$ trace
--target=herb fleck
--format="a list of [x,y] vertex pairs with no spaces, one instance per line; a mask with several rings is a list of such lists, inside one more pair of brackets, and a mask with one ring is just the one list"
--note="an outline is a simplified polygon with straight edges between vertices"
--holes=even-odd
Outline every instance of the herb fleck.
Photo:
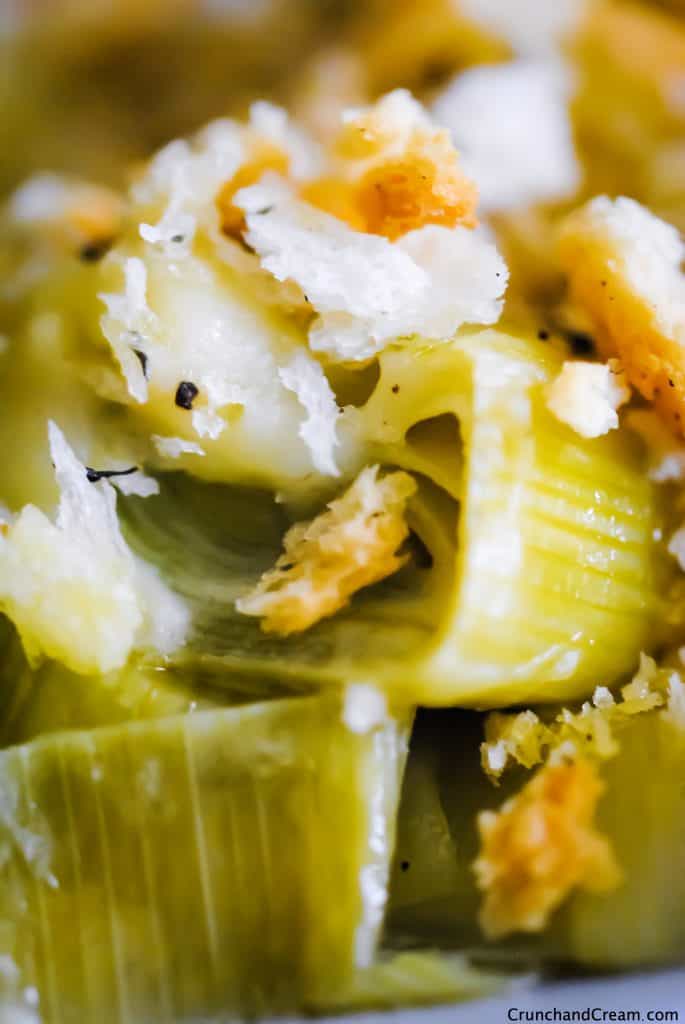
[[133,466],[123,470],[97,470],[90,467],[86,467],[86,474],[88,481],[92,483],[97,482],[102,479],[108,479],[114,477],[129,475],[137,471],[138,466]]

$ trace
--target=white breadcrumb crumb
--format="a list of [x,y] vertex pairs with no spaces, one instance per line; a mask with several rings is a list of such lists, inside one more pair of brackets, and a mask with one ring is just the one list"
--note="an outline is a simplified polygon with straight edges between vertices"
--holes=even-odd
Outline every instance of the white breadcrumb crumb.
[[175,140],[159,151],[150,163],[144,177],[137,181],[132,188],[132,196],[135,202],[143,206],[162,206],[163,212],[156,224],[140,223],[140,235],[148,243],[161,246],[168,254],[179,257],[188,253],[199,224],[207,225],[216,223],[218,216],[213,202],[224,181],[234,175],[246,155],[245,130],[236,122],[226,119],[211,122],[191,143],[184,140]]
[[0,600],[7,615],[15,622],[30,660],[45,656],[55,658],[79,673],[108,672],[123,666],[134,648],[153,647],[166,655],[183,643],[190,617],[184,603],[161,582],[152,568],[135,558],[121,535],[117,518],[115,491],[107,482],[89,483],[85,470],[54,423],[49,423],[50,450],[60,491],[60,500],[54,524],[32,504],[24,507],[4,538],[0,536]]
[[306,418],[298,431],[311,453],[314,466],[322,475],[339,476],[340,472],[336,464],[334,453],[339,443],[336,432],[336,425],[340,414],[333,392],[320,364],[306,351],[298,349],[286,366],[279,368],[278,375],[284,386],[295,394],[306,412]]
[[563,708],[551,722],[544,722],[531,709],[515,714],[494,712],[487,716],[485,727],[485,740],[481,746],[481,763],[486,774],[496,783],[512,761],[528,769],[559,752],[565,758],[580,756],[605,760],[614,757],[620,750],[614,728],[628,718],[664,705],[664,693],[673,675],[673,669],[660,669],[651,657],[642,654],[638,671],[630,682],[620,690],[621,700],[617,701],[606,687],[596,687],[591,701],[585,702],[578,712]]
[[617,410],[630,399],[631,393],[626,381],[625,375],[615,359],[606,364],[577,361],[565,361],[560,372],[547,388],[547,406],[557,419],[571,427],[584,438],[596,438],[619,426]]
[[166,437],[154,434],[152,434],[151,439],[159,455],[168,458],[175,459],[185,454],[193,454],[201,456],[205,456],[206,452],[199,444],[179,437]]
[[685,429],[685,275],[682,271],[685,247],[676,228],[658,218],[635,201],[622,197],[615,200],[600,195],[567,218],[562,226],[559,253],[562,266],[568,276],[572,300],[591,315],[597,341],[602,352],[620,359],[631,385],[650,401],[675,432],[682,435]]
[[[499,212],[572,196],[580,186],[581,172],[574,145],[569,107],[573,81],[569,70],[559,62],[519,60],[506,64],[477,66],[458,75],[436,99],[431,110],[435,119],[450,131],[453,142],[461,154],[464,171],[477,182],[479,193],[479,209],[484,212]],[[532,154],[540,154],[540,159],[532,159]]]
[[141,341],[156,319],[147,303],[147,269],[145,263],[137,257],[130,257],[123,262],[124,284],[124,293],[102,293],[97,296],[106,306],[107,311],[101,318],[100,323],[104,336],[108,340],[126,381],[129,394],[139,403],[146,403],[148,396],[148,385],[140,359],[134,349],[140,349]]
[[554,2],[541,4],[539,0],[452,0],[459,14],[464,15],[509,44],[516,53],[526,56],[551,55],[558,53],[560,44],[578,28],[588,8],[588,0],[554,0]]
[[412,477],[401,470],[381,477],[377,466],[364,469],[349,488],[312,521],[295,524],[284,536],[284,550],[273,569],[266,572],[253,590],[235,603],[242,614],[260,617],[263,631],[285,635],[302,631],[346,606],[357,591],[394,573],[406,562],[406,557],[396,553],[409,533],[404,514],[407,500],[415,493],[416,485]]
[[358,734],[366,734],[386,722],[388,718],[388,712],[387,701],[384,693],[373,685],[362,683],[351,683],[345,688],[342,720],[349,730]]
[[257,138],[266,140],[283,151],[287,155],[289,166],[289,175],[296,180],[311,178],[322,172],[323,156],[319,147],[306,132],[302,131],[283,108],[265,101],[257,101],[251,105],[248,128]]
[[648,478],[656,483],[681,482],[685,479],[685,444],[672,433],[661,418],[654,411],[647,409],[632,409],[627,412],[623,422],[631,430],[638,434],[646,446],[648,461]]
[[605,196],[598,196],[570,217],[566,223],[565,234],[579,228],[587,232],[588,240],[593,238],[610,248],[611,256],[615,261],[614,270],[621,272],[629,286],[653,307],[655,316],[664,331],[680,328],[685,341],[685,285],[680,270],[685,254],[685,245],[676,227],[660,219],[639,203],[629,198],[621,197],[613,200]]
[[463,323],[492,324],[499,318],[508,274],[505,266],[494,245],[477,232],[464,228],[449,229],[432,224],[409,233],[393,243],[383,237],[355,231],[339,220],[298,199],[278,180],[264,179],[261,184],[242,190],[236,197],[236,203],[245,210],[248,229],[246,240],[259,254],[263,267],[280,281],[295,280],[318,315],[310,330],[310,347],[340,361],[366,360],[381,351],[390,340],[419,333],[430,338],[449,338]]
[[377,156],[380,152],[387,156],[402,154],[414,131],[419,130],[432,131],[434,126],[424,107],[405,89],[395,89],[370,106],[346,109],[341,118],[344,128],[335,145],[350,159],[363,159]]
[[596,806],[604,788],[594,763],[581,759],[547,764],[536,773],[517,795],[506,801],[498,811],[481,812],[477,819],[481,842],[480,852],[473,865],[478,886],[485,894],[479,917],[481,927],[488,938],[497,939],[517,931],[538,932],[545,927],[553,912],[576,887],[595,892],[607,891],[617,886],[622,877],[608,840],[597,832],[594,822]]
[[145,497],[154,496],[160,493],[160,488],[157,480],[139,470],[134,473],[111,478],[112,485],[125,496],[133,496]]

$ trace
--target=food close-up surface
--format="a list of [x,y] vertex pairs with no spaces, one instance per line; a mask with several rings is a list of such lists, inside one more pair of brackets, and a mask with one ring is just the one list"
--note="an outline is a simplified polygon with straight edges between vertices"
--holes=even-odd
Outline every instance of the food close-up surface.
[[[395,1022],[464,1020],[685,1020],[685,240],[685,2],[660,0],[0,0],[0,1024],[188,1024],[366,1015]],[[563,1013],[568,993],[615,1015],[622,984],[650,993],[643,1017],[521,1017],[526,1001]]]

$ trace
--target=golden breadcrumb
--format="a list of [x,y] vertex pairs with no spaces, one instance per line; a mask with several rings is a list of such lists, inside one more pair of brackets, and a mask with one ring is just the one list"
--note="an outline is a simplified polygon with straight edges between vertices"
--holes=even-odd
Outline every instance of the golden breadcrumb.
[[663,705],[665,691],[673,674],[673,668],[660,669],[652,658],[642,654],[639,670],[631,681],[621,689],[619,702],[605,686],[596,688],[591,702],[586,701],[578,712],[564,707],[550,722],[544,722],[531,710],[515,713],[494,712],[487,716],[485,727],[485,740],[481,747],[481,763],[486,774],[496,783],[512,760],[528,769],[540,763],[552,752],[563,750],[565,756],[579,756],[601,760],[609,759],[618,752],[619,746],[615,733],[615,726],[628,718]]
[[569,280],[571,296],[592,318],[599,348],[604,355],[618,355],[630,384],[651,402],[673,430],[685,436],[685,277],[680,268],[682,253],[675,230],[632,201],[625,199],[613,201],[600,196],[567,218],[561,233],[560,256]]
[[318,208],[345,222],[356,231],[367,231],[367,225],[363,214],[359,207],[355,188],[349,182],[333,177],[324,177],[305,184],[300,191],[301,198]]
[[497,811],[482,812],[477,819],[482,848],[474,865],[478,886],[486,894],[479,917],[481,927],[488,938],[496,939],[517,931],[534,932],[544,929],[551,914],[576,887],[598,892],[612,889],[619,883],[621,875],[608,840],[597,832],[593,821],[598,800],[603,790],[595,765],[583,759],[570,762],[549,763],[539,770],[517,795],[509,800]]
[[470,228],[477,226],[476,210],[478,195],[476,185],[459,171],[457,155],[446,134],[441,132],[437,137],[424,144],[413,147],[402,158],[385,160],[369,170],[362,178],[357,187],[357,202],[370,233],[383,235],[393,241],[410,231],[428,224],[436,224],[451,228],[460,225]]
[[262,617],[262,631],[287,635],[302,631],[346,606],[355,592],[394,573],[406,562],[407,557],[396,553],[408,534],[404,513],[407,500],[416,490],[416,483],[406,472],[398,471],[380,478],[377,467],[366,467],[341,497],[331,502],[325,511],[311,521],[295,524],[285,535],[284,550],[273,569],[266,572],[252,592],[237,602],[236,607],[244,614]]
[[233,203],[234,196],[241,189],[257,183],[265,172],[270,171],[284,175],[289,172],[290,162],[288,154],[282,149],[267,140],[255,140],[250,157],[222,187],[215,201],[219,212],[221,229],[229,237],[240,239],[246,226],[244,212]]
[[361,161],[362,170],[355,184],[357,204],[365,220],[369,232],[383,235],[393,240],[410,231],[428,224],[475,227],[477,223],[475,212],[478,198],[477,187],[460,171],[458,155],[446,131],[437,128],[401,94],[393,93],[343,125],[336,147],[339,156],[352,162]]
[[319,188],[316,182],[307,186],[303,194],[307,200],[340,217],[358,230],[381,235],[393,241],[410,231],[428,224],[437,224],[452,228],[459,225],[471,228],[476,226],[477,187],[460,171],[458,155],[446,131],[434,126],[419,106],[408,95],[399,90],[346,120],[332,148],[338,163],[339,176],[328,176]]

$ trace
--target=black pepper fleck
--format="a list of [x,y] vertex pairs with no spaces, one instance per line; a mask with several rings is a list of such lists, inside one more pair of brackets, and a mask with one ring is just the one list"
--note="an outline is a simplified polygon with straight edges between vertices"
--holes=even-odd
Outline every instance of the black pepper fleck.
[[273,205],[268,205],[256,211],[257,215],[266,215],[273,211],[274,208]]
[[123,470],[97,470],[90,467],[86,467],[86,474],[88,481],[92,483],[97,482],[102,479],[108,479],[114,477],[129,475],[137,471],[138,466],[133,466]]
[[393,394],[397,394],[400,390],[400,385],[396,384],[392,386],[391,390]]
[[545,330],[546,329],[542,329],[538,331],[537,336],[539,340],[545,341],[549,339],[549,331]]
[[196,385],[189,381],[183,381],[179,383],[175,396],[175,404],[182,409],[188,410],[192,410],[192,404],[198,393],[198,389]]
[[140,362],[143,374],[146,380],[148,379],[147,373],[148,359],[147,355],[140,349],[134,348],[133,351],[136,356]]
[[111,240],[101,240],[96,242],[89,242],[83,245],[79,251],[79,259],[84,262],[91,263],[97,262],[104,256],[111,246]]
[[410,862],[406,860],[403,860],[400,865],[401,871],[404,872],[408,871],[410,867]]
[[575,355],[588,355],[594,353],[594,343],[592,338],[588,333],[577,331],[568,331],[566,337]]
[[183,243],[185,240],[185,236],[182,234],[176,234],[171,237],[171,241],[174,243],[179,244]]

